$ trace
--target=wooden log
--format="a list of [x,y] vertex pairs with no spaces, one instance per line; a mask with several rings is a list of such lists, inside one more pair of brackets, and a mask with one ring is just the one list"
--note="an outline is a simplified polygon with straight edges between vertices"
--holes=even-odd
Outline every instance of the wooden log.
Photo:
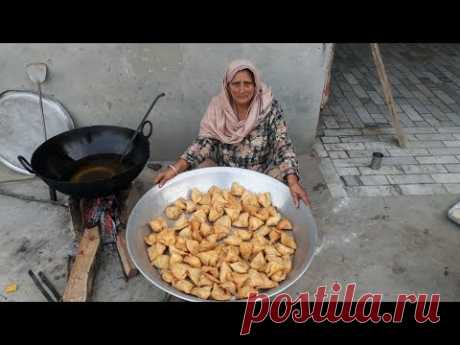
[[398,142],[400,147],[405,148],[407,145],[407,138],[400,124],[399,114],[397,111],[391,89],[391,86],[387,76],[379,48],[377,43],[370,43],[372,55],[377,69],[378,76],[382,85],[385,101],[392,117],[392,124],[395,129]]
[[118,230],[116,244],[119,257],[124,274],[127,280],[137,275],[138,271],[131,259],[128,252],[126,244],[125,235],[126,225],[131,211],[135,204],[141,196],[139,192],[134,183],[132,183],[129,189],[119,193],[119,197],[122,205],[122,208],[120,212],[120,225]]
[[81,210],[80,208],[81,204],[80,200],[72,197],[70,197],[69,200],[69,207],[73,228],[75,239],[79,240],[81,237],[82,232],[84,228]]
[[85,229],[80,242],[78,252],[73,263],[67,285],[63,297],[63,302],[84,302],[88,300],[91,294],[95,265],[96,255],[100,245],[101,240],[98,227],[92,227],[94,228]]
[[127,280],[137,275],[138,271],[131,259],[128,252],[125,239],[125,232],[122,228],[117,235],[117,249],[118,253],[121,263],[124,274]]

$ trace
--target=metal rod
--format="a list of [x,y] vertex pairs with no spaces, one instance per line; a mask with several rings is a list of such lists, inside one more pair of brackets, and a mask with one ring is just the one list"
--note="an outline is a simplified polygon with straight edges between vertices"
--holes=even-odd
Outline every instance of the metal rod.
[[46,276],[41,270],[38,274],[38,275],[42,281],[47,287],[51,292],[53,294],[57,301],[61,301],[62,299],[61,295],[59,293],[54,286],[49,280]]
[[47,139],[47,135],[45,119],[43,108],[42,94],[41,87],[41,83],[39,82],[38,81],[39,97],[40,106],[42,118],[43,130],[44,130],[45,142]]
[[49,302],[55,302],[45,289],[43,287],[38,279],[34,273],[30,270],[29,269],[28,273],[31,278],[36,286],[47,300]]

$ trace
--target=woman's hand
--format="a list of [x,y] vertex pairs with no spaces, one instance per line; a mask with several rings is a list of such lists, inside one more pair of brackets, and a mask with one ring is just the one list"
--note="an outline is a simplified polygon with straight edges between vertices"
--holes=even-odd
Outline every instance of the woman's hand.
[[176,176],[176,173],[172,168],[168,167],[168,169],[159,173],[154,179],[154,184],[159,184],[159,188],[163,187],[164,184],[169,180]]
[[174,177],[180,173],[188,169],[190,167],[189,166],[188,162],[183,159],[179,159],[176,163],[171,166],[169,166],[167,170],[160,172],[154,179],[154,184],[158,184],[159,182],[159,188],[163,187],[166,182]]
[[299,183],[297,176],[293,175],[289,175],[287,178],[288,182],[288,184],[295,207],[298,208],[300,200],[304,202],[306,206],[310,206],[311,205],[308,194]]

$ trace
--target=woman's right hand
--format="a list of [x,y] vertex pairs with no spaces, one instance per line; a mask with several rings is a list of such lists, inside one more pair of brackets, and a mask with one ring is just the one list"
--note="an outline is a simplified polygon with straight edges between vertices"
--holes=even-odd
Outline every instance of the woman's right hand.
[[154,179],[154,185],[159,184],[159,188],[163,187],[166,182],[176,176],[176,173],[172,168],[168,167],[167,170],[164,171],[159,173]]

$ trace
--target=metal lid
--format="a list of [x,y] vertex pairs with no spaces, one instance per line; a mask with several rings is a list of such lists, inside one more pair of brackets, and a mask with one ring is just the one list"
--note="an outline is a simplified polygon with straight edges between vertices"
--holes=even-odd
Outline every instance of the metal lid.
[[[29,162],[35,149],[45,141],[42,123],[38,94],[33,92],[9,90],[0,94],[0,162],[16,172],[27,175],[32,175],[22,167],[17,158],[18,155],[23,155]],[[45,118],[48,139],[63,132],[73,129],[75,125],[70,114],[61,103],[48,97],[42,97]]]

